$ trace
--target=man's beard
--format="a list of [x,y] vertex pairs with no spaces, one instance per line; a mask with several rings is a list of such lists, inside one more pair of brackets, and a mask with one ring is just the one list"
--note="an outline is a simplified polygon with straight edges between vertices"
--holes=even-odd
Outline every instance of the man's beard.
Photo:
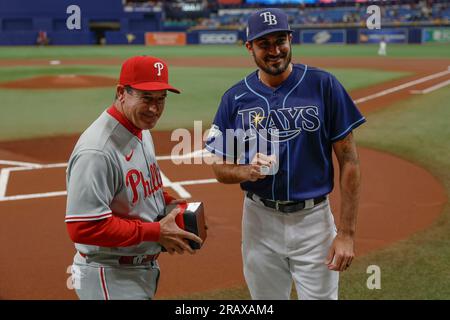
[[270,65],[266,64],[271,61],[262,60],[264,61],[262,61],[256,58],[255,54],[253,53],[254,60],[257,66],[262,70],[268,74],[272,75],[273,76],[277,76],[283,73],[288,67],[291,61],[292,57],[292,51],[290,47],[289,53],[285,54],[280,54],[278,57],[283,60],[277,65],[279,66]]

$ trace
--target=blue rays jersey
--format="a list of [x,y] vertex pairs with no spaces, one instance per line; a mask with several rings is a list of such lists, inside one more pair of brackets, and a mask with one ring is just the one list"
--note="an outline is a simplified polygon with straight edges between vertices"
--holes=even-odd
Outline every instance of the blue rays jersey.
[[276,155],[279,170],[274,174],[255,182],[248,181],[241,183],[241,189],[254,193],[263,198],[276,200],[299,201],[326,195],[332,191],[334,174],[332,159],[332,143],[344,138],[354,129],[366,121],[357,108],[344,88],[335,77],[326,71],[300,64],[295,64],[289,77],[276,89],[264,85],[259,79],[257,70],[224,93],[206,143],[206,150],[236,163],[249,164],[257,152]]

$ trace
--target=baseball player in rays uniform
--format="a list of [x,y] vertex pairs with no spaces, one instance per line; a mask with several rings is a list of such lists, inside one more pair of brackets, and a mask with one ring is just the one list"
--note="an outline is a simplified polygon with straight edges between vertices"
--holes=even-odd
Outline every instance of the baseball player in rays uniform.
[[[205,147],[217,156],[217,162],[213,166],[216,177],[221,183],[239,183],[245,192],[242,227],[242,249],[244,274],[252,299],[289,299],[293,281],[300,299],[337,299],[339,272],[348,269],[354,256],[354,237],[360,186],[360,173],[358,156],[351,132],[365,121],[344,88],[334,76],[322,70],[302,64],[291,64],[291,46],[292,36],[287,16],[282,10],[268,8],[253,13],[248,20],[246,48],[253,57],[258,69],[232,87],[223,95]],[[328,198],[333,188],[333,178],[332,149],[336,155],[340,166],[341,212],[340,227],[336,229]],[[229,136],[230,128],[240,133]]]
[[80,299],[151,299],[155,294],[159,277],[157,258],[162,246],[170,253],[194,252],[185,242],[185,238],[200,242],[200,238],[179,228],[174,221],[178,212],[176,208],[158,223],[157,215],[164,215],[166,204],[181,203],[164,192],[159,166],[156,160],[153,142],[149,130],[155,126],[163,111],[167,91],[180,92],[168,84],[168,71],[166,63],[160,59],[147,56],[138,56],[126,60],[122,66],[119,84],[116,89],[116,98],[113,105],[104,112],[99,117],[81,136],[74,149],[69,161],[67,171],[67,207],[65,220],[68,232],[75,245],[77,251],[72,268],[72,282]]

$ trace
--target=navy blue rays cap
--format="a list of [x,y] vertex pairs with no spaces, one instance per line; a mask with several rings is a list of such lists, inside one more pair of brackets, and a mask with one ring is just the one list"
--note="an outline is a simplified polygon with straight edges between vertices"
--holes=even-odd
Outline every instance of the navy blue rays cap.
[[247,41],[251,41],[264,35],[275,32],[284,31],[288,32],[292,32],[288,23],[288,17],[286,13],[282,10],[277,8],[266,8],[257,11],[251,14],[248,20],[247,29],[246,31],[247,35]]

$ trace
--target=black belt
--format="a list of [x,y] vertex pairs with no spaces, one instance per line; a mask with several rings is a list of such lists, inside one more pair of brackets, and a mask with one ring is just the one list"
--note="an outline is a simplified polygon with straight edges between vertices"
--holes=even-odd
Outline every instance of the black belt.
[[[152,255],[148,255],[128,256],[118,256],[118,260],[119,264],[124,265],[137,265],[144,264],[148,262],[152,262],[156,261],[159,255],[159,253]],[[78,253],[84,258],[88,258],[88,255],[81,252]]]
[[[259,200],[267,207],[271,208],[284,213],[292,213],[300,210],[312,208],[314,206],[322,202],[326,199],[326,195],[309,200],[303,201],[278,201],[266,199],[262,198],[258,196]],[[254,193],[248,191],[246,196],[252,200],[254,200],[253,197]],[[311,204],[307,207],[308,202]]]

